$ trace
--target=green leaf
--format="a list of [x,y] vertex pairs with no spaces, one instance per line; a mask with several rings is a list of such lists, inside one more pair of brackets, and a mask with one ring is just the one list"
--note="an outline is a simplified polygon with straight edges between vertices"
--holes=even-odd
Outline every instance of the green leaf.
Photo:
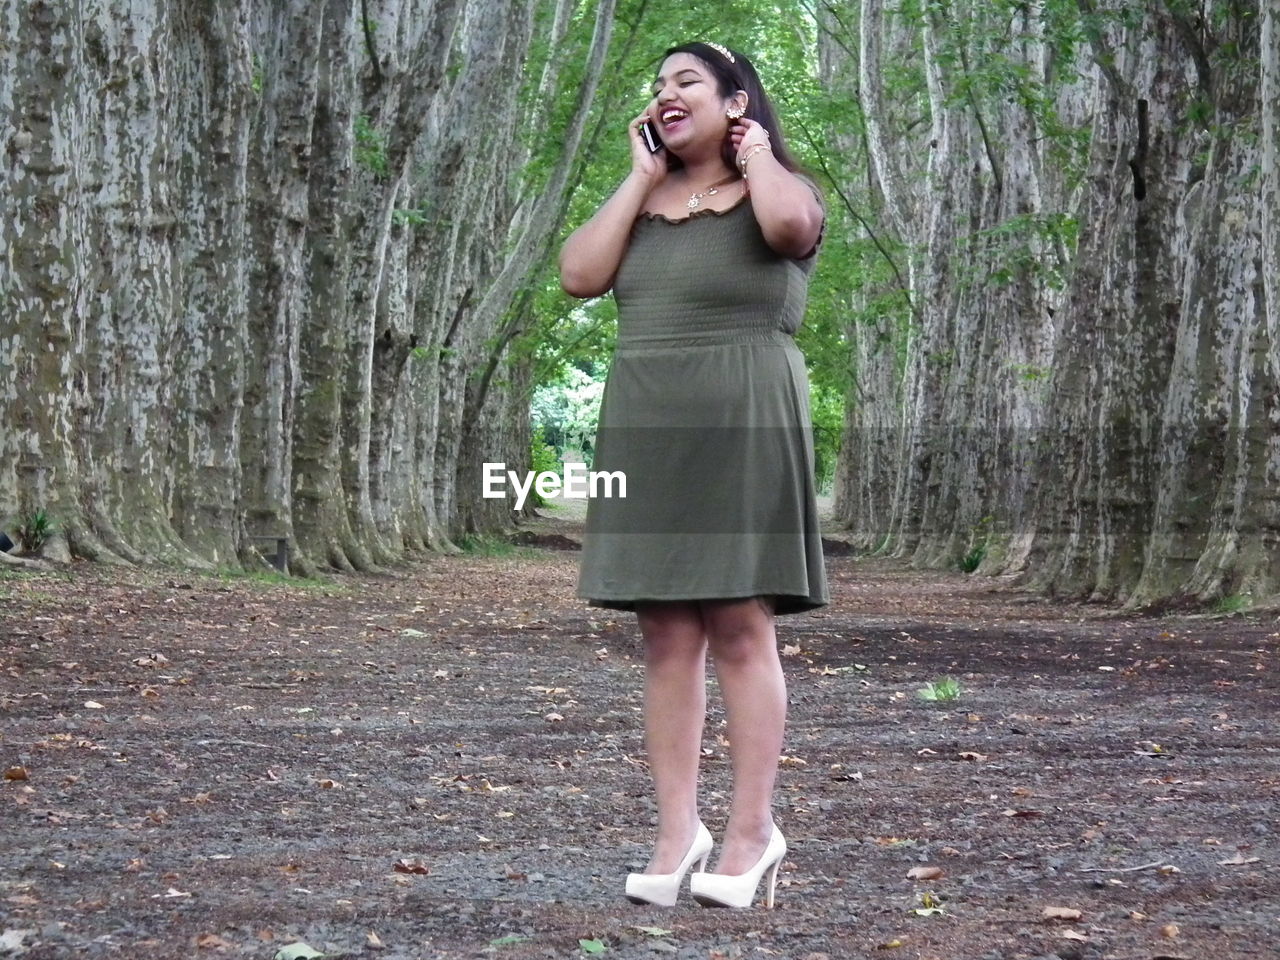
[[275,955],[275,960],[302,960],[326,956],[321,952],[316,950],[307,943],[300,941],[281,948]]
[[531,940],[527,936],[512,934],[491,940],[489,945],[497,947],[517,944]]
[[599,954],[604,953],[607,949],[606,943],[598,939],[580,939],[579,944],[584,953],[591,954]]
[[663,937],[671,935],[674,932],[660,927],[646,926],[634,926],[633,928],[649,936],[658,937]]

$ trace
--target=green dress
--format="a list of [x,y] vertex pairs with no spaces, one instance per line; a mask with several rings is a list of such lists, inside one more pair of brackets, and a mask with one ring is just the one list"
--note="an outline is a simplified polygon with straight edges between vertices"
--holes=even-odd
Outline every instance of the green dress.
[[625,474],[626,497],[598,482],[588,508],[577,595],[593,606],[633,611],[639,600],[687,600],[775,595],[777,615],[801,612],[829,603],[817,512],[807,372],[793,336],[802,321],[816,250],[801,260],[779,256],[766,243],[747,196],[725,211],[701,210],[679,221],[646,212],[637,218],[613,287],[618,309],[617,349],[603,392],[592,470]]

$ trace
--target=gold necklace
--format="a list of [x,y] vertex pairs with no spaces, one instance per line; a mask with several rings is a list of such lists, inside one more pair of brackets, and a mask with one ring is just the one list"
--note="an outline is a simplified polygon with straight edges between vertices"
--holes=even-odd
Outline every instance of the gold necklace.
[[717,195],[719,191],[718,188],[738,180],[738,175],[735,174],[714,184],[710,187],[701,192],[696,192],[691,195],[687,203],[688,209],[695,209],[700,205],[701,201],[704,197]]

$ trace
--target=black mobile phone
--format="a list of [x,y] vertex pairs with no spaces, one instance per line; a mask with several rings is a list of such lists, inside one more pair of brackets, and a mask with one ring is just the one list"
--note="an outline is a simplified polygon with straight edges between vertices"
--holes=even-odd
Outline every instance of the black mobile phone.
[[650,120],[646,120],[641,123],[639,129],[641,134],[650,153],[656,153],[663,148],[663,144],[659,138],[656,129]]

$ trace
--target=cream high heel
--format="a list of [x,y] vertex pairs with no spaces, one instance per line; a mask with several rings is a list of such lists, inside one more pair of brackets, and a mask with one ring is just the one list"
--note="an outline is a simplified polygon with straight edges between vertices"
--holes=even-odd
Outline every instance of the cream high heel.
[[629,874],[626,881],[625,892],[628,899],[635,903],[663,906],[673,906],[676,902],[679,889],[685,875],[695,862],[699,862],[699,869],[705,869],[713,844],[713,838],[703,823],[699,821],[695,838],[676,871],[668,874]]
[[774,906],[774,894],[777,872],[787,850],[785,839],[775,824],[769,841],[759,860],[745,873],[738,875],[729,875],[699,872],[693,874],[690,881],[691,894],[697,902],[704,906],[745,908],[751,906],[760,880],[765,871],[769,871],[766,905],[771,910]]

